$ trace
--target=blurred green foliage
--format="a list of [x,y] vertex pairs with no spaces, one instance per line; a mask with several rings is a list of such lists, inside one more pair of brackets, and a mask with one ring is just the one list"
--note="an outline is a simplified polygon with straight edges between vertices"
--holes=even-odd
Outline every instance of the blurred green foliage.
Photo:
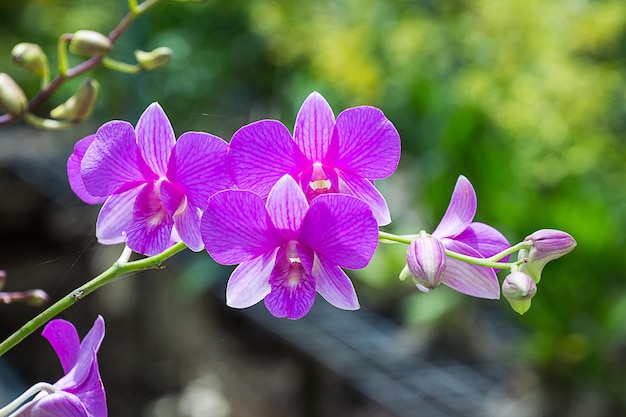
[[[160,100],[178,132],[195,129],[208,131],[228,139],[240,125],[262,118],[278,118],[291,128],[299,105],[310,91],[319,90],[336,111],[363,103],[380,107],[399,129],[403,142],[403,156],[398,174],[380,185],[390,202],[394,223],[390,229],[402,233],[433,229],[446,208],[457,175],[464,174],[473,182],[480,200],[477,220],[496,225],[514,242],[541,228],[559,228],[569,232],[579,241],[576,251],[547,266],[531,311],[518,319],[502,301],[502,312],[528,331],[521,358],[534,364],[558,398],[568,398],[582,390],[599,391],[621,413],[626,412],[626,385],[622,381],[626,365],[626,122],[626,7],[623,0],[497,0],[366,0],[267,1],[211,0],[199,5],[166,1],[137,22],[115,47],[113,57],[131,59],[133,50],[169,46],[175,51],[169,67],[136,77],[97,71],[104,95],[95,112],[96,122],[116,118],[135,121],[149,102]],[[91,28],[106,33],[126,11],[125,1],[33,0],[0,4],[0,66],[32,93],[38,82],[10,66],[9,51],[19,41],[39,42],[53,57],[59,33]],[[425,309],[411,305],[422,301],[411,284],[395,281],[402,264],[402,250],[382,248],[370,268],[358,274],[363,293],[390,302],[405,299],[408,323],[424,323]],[[448,304],[468,308],[476,301],[452,297]],[[428,309],[429,321],[446,314]],[[64,100],[62,91],[53,106]]]

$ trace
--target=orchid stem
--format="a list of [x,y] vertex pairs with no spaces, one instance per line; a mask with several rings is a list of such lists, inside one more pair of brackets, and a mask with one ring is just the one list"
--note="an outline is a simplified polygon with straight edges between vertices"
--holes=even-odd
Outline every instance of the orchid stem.
[[79,287],[62,298],[24,325],[0,344],[0,356],[1,356],[47,322],[78,301],[101,287],[113,281],[117,278],[132,272],[149,269],[160,268],[165,260],[186,249],[185,243],[177,243],[159,254],[134,261],[128,262],[131,251],[126,247],[117,261],[105,271],[88,282]]
[[[516,266],[524,262],[518,260],[517,262],[509,263],[497,262],[501,259],[522,249],[529,249],[532,244],[525,242],[521,242],[508,248],[503,251],[488,258],[479,258],[461,254],[446,249],[445,252],[448,257],[462,261],[471,264],[499,269],[510,269],[514,266]],[[410,244],[419,235],[414,235],[400,236],[385,232],[379,230],[379,240],[384,243],[401,243]]]

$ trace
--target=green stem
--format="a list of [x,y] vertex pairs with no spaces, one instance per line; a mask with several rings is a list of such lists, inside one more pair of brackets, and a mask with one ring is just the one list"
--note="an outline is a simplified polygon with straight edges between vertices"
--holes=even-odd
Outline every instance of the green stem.
[[[520,242],[489,258],[479,258],[457,253],[446,249],[446,255],[451,258],[459,260],[468,263],[476,265],[499,269],[511,269],[511,267],[518,265],[523,262],[506,263],[498,262],[501,259],[522,249],[529,249],[531,244],[524,242]],[[385,232],[379,230],[379,241],[386,243],[402,243],[409,244],[419,236],[415,235],[400,236]]]
[[138,65],[129,64],[124,62],[119,61],[105,56],[102,60],[102,66],[109,69],[124,73],[135,74],[141,72],[142,68]]
[[121,276],[132,272],[156,268],[160,268],[165,260],[186,249],[185,243],[177,243],[159,254],[153,256],[130,262],[125,262],[125,258],[129,251],[125,249],[120,259],[105,271],[88,282],[84,284],[62,298],[24,325],[0,344],[0,356],[1,356],[29,335],[63,311],[94,291]]

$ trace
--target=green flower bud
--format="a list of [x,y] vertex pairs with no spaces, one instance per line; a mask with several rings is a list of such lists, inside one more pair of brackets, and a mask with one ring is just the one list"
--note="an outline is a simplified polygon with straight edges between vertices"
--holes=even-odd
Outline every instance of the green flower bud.
[[46,77],[49,71],[48,58],[39,45],[31,43],[20,43],[15,45],[12,51],[12,59],[14,63],[31,71],[36,74],[41,78]]
[[537,288],[533,279],[526,274],[519,271],[514,271],[507,276],[503,282],[502,287],[502,295],[507,299],[514,311],[522,315],[531,307],[531,300],[537,292]]
[[95,80],[90,78],[83,81],[78,87],[75,94],[64,103],[58,106],[51,111],[50,114],[52,118],[79,122],[88,118],[91,114],[95,105],[99,90],[99,83]]
[[112,42],[104,35],[98,32],[87,30],[79,30],[73,34],[69,46],[70,53],[71,52],[78,55],[89,56],[93,56],[104,55],[110,52],[113,46]]
[[159,47],[150,52],[147,52],[139,50],[135,50],[135,55],[136,59],[140,66],[144,70],[154,70],[162,67],[169,63],[173,52],[171,48],[165,47]]
[[0,73],[0,111],[4,112],[13,116],[20,116],[27,110],[28,104],[25,94],[22,90],[8,74],[4,73]]

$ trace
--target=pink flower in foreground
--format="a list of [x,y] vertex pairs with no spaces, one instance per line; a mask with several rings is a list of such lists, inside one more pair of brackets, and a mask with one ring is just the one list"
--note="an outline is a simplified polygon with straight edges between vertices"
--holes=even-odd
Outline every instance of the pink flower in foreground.
[[17,413],[16,417],[107,417],[106,394],[100,377],[97,359],[97,353],[104,336],[105,331],[104,320],[99,315],[92,328],[81,342],[74,326],[67,321],[58,319],[50,321],[46,326],[42,334],[50,343],[57,354],[66,375],[52,385],[49,392],[43,391]]
[[[420,236],[410,244],[407,253],[407,265],[420,290],[427,291],[442,283],[455,290],[467,295],[484,298],[497,299],[500,295],[499,283],[494,269],[467,263],[445,256],[445,249],[461,254],[479,258],[488,258],[506,249],[510,246],[505,237],[496,229],[483,223],[473,221],[477,206],[476,194],[470,182],[464,176],[460,176],[453,192],[450,203],[444,216],[434,232],[429,236]],[[508,257],[501,261],[506,262]]]
[[373,181],[388,177],[396,170],[400,156],[400,138],[394,126],[378,108],[363,106],[348,109],[339,114],[336,120],[329,105],[319,93],[311,93],[301,107],[296,119],[293,136],[281,122],[274,120],[263,120],[244,126],[235,133],[231,141],[229,160],[235,181],[240,188],[253,191],[265,198],[274,184],[285,174],[290,174],[302,188],[309,202],[316,196],[327,193],[340,193],[352,195],[364,201],[370,206],[380,226],[390,223],[391,219],[385,199],[374,186]]
[[147,255],[158,254],[174,243],[181,241],[194,251],[201,251],[203,246],[199,231],[201,213],[213,193],[233,185],[227,166],[228,143],[217,137],[204,132],[186,132],[177,141],[168,118],[158,103],[153,103],[145,110],[134,129],[130,123],[123,121],[111,121],[105,124],[93,135],[88,136],[77,143],[67,165],[70,185],[77,195],[87,203],[94,204],[104,202],[96,226],[96,234],[100,243],[113,244],[124,242],[134,251]]
[[317,292],[335,307],[350,310],[358,309],[359,305],[353,285],[341,268],[359,269],[367,266],[378,244],[378,227],[370,209],[363,201],[351,196],[336,194],[320,195],[309,204],[299,186],[289,175],[285,175],[271,188],[266,203],[258,194],[245,190],[225,190],[212,196],[202,219],[202,235],[207,251],[219,263],[227,265],[241,264],[233,271],[227,285],[227,305],[237,308],[246,308],[264,299],[266,307],[275,317],[302,318],[311,308]]

